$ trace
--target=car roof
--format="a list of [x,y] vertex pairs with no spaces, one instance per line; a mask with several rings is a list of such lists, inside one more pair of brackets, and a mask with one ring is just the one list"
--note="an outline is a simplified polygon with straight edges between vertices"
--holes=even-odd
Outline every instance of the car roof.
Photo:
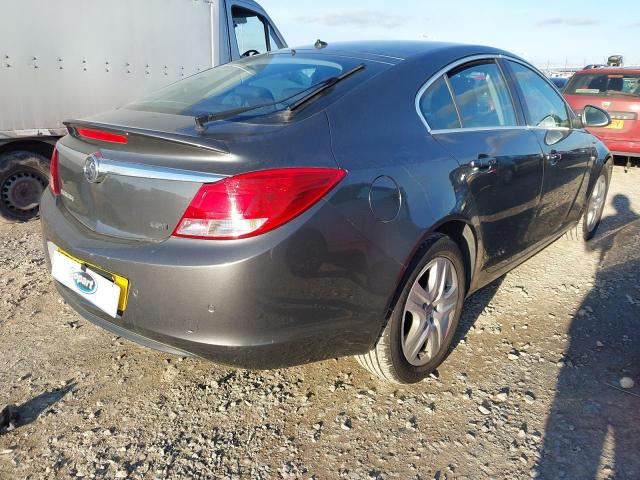
[[490,54],[507,55],[518,58],[517,56],[503,50],[487,46],[427,41],[360,41],[356,42],[328,42],[326,46],[320,49],[310,45],[292,48],[297,51],[320,51],[327,54],[349,54],[365,58],[378,57],[390,63],[399,63],[406,60],[438,54],[449,54],[452,59],[478,54]]
[[585,74],[600,74],[604,73],[613,74],[617,74],[640,73],[640,67],[602,67],[598,68],[595,68],[583,70],[576,72],[576,75]]

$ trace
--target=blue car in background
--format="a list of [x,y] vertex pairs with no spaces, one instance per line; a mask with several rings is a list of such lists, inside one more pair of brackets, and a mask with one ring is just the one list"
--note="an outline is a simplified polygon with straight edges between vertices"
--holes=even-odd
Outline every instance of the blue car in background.
[[557,90],[563,91],[568,82],[568,79],[563,77],[549,77],[550,81],[559,89]]

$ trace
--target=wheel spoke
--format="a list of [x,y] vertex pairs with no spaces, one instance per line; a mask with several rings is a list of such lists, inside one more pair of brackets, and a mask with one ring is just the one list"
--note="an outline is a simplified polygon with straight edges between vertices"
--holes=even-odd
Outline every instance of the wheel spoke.
[[407,303],[405,310],[410,313],[412,317],[411,324],[411,331],[420,324],[426,321],[426,314],[425,310],[422,305],[423,304],[418,305],[414,303]]
[[430,298],[432,299],[432,303],[437,303],[444,293],[446,286],[446,282],[449,270],[449,265],[447,260],[443,258],[437,258],[432,266],[428,271],[428,293]]
[[413,333],[413,328],[407,337],[406,342],[405,354],[410,362],[415,362],[433,328],[429,324],[425,318],[415,330]]
[[409,295],[408,301],[420,306],[422,308],[425,304],[429,305],[429,304],[433,303],[433,299],[427,291],[417,282],[416,282],[412,288]]
[[427,275],[428,279],[427,284],[427,293],[429,298],[433,303],[437,298],[438,294],[439,282],[439,274],[440,266],[438,260],[438,258],[431,267],[427,271]]
[[431,359],[435,357],[440,350],[441,338],[441,332],[437,323],[434,323],[428,331],[427,344],[428,357]]
[[457,300],[457,296],[449,296],[446,301],[441,302],[433,313],[433,322],[443,339],[447,337],[452,314],[454,313]]
[[438,259],[441,263],[441,267],[439,270],[440,277],[438,280],[439,285],[438,288],[438,295],[434,302],[434,303],[440,300],[445,294],[447,284],[447,280],[451,273],[450,268],[449,262],[443,259]]

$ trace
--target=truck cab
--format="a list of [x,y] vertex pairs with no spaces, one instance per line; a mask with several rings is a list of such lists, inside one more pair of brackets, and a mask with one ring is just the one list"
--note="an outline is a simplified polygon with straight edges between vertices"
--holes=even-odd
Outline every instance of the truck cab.
[[61,122],[70,118],[82,118],[119,107],[183,78],[246,56],[256,55],[286,47],[285,40],[265,10],[254,0],[112,0],[105,2],[78,0],[32,0],[4,10],[0,32],[0,191],[0,222],[25,221],[37,216],[40,195],[47,184],[49,160],[56,141],[67,132]]

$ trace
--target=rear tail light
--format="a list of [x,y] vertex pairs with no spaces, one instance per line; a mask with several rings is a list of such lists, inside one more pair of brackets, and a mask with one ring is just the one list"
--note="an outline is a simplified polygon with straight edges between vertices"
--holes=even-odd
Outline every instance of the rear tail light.
[[59,170],[59,166],[58,153],[57,148],[54,148],[50,162],[50,173],[49,184],[51,191],[55,196],[60,195],[60,191],[61,189],[60,185]]
[[332,189],[345,177],[346,171],[339,169],[309,168],[288,168],[253,172],[227,178],[216,183],[203,185],[197,193],[174,231],[174,236],[208,239],[235,239],[252,237],[274,229],[286,223],[310,208]]
[[124,144],[128,143],[128,139],[127,135],[117,134],[100,130],[83,128],[76,129],[78,135],[85,138],[107,142]]

